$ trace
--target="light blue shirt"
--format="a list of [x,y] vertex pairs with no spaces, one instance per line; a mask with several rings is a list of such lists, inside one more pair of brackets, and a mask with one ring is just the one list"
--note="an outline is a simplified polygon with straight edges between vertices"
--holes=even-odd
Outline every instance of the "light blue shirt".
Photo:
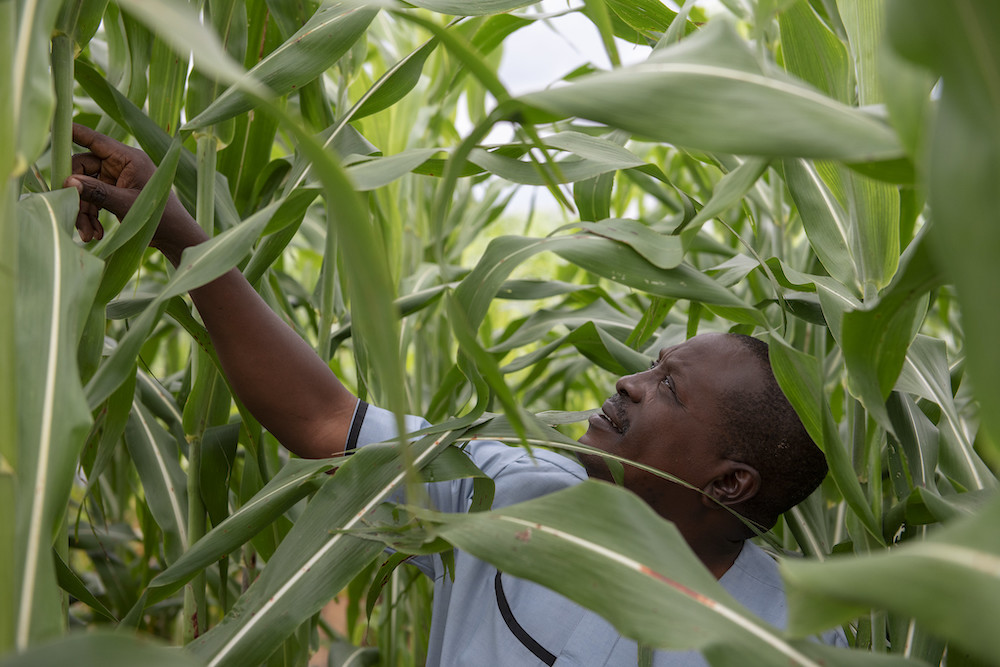
[[[434,595],[427,664],[460,667],[476,665],[532,666],[546,664],[565,666],[637,665],[637,643],[622,636],[601,616],[538,584],[505,574],[499,576],[494,566],[456,550],[454,581],[447,575],[439,556],[418,556],[411,561],[434,581]],[[465,448],[473,463],[495,481],[494,510],[572,486],[588,478],[581,465],[559,454],[535,448],[530,457],[524,449],[493,441],[473,441]],[[720,579],[720,584],[737,600],[763,620],[783,630],[787,625],[787,602],[775,560],[754,544],[747,541],[734,564]],[[358,447],[395,438],[395,416],[386,410],[360,404],[352,430],[353,445]],[[472,498],[473,487],[471,478],[426,484],[433,507],[446,512],[467,512]],[[654,656],[655,667],[704,667],[708,663],[696,652],[657,651]],[[824,642],[847,646],[842,629],[824,635]],[[406,420],[407,430],[413,431],[430,426],[424,419],[410,416]]]

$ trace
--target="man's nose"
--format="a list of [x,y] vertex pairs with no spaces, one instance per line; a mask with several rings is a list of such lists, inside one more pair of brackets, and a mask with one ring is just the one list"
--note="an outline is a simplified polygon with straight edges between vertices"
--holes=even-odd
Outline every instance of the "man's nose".
[[633,402],[639,402],[642,397],[644,389],[644,384],[643,380],[646,373],[640,372],[620,378],[616,383],[616,387],[617,393]]

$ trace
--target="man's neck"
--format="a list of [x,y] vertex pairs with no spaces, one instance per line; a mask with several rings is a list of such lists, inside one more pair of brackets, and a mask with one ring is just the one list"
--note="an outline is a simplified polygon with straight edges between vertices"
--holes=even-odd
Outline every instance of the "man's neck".
[[731,539],[714,534],[707,534],[703,531],[692,531],[694,535],[681,528],[681,532],[690,547],[706,567],[719,580],[736,560],[741,552],[745,541],[744,539]]
[[698,497],[687,503],[674,503],[667,511],[662,507],[653,507],[663,518],[672,521],[694,553],[717,579],[721,578],[733,564],[741,552],[746,534],[742,523],[738,523],[727,514],[723,516],[721,511],[707,508]]

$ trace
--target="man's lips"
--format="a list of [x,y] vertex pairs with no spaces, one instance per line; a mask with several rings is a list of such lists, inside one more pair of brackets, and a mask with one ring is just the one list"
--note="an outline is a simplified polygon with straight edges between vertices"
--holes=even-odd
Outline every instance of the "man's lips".
[[608,398],[603,405],[601,411],[597,413],[599,417],[604,419],[611,427],[614,430],[622,435],[626,429],[622,422],[622,411],[619,405],[614,402],[612,398]]

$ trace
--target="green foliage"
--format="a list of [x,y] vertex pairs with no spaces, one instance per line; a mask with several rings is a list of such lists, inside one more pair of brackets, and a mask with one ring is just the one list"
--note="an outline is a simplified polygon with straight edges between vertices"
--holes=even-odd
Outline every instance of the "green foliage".
[[[509,36],[548,17],[516,0],[338,3],[13,0],[0,4],[0,233],[0,501],[11,517],[0,530],[0,652],[3,666],[73,660],[87,664],[303,664],[318,645],[332,645],[332,665],[363,643],[365,664],[423,664],[429,608],[428,582],[380,555],[384,541],[414,553],[461,548],[575,598],[648,646],[702,648],[712,664],[893,664],[905,661],[1000,664],[990,624],[998,609],[997,472],[1000,466],[1000,356],[994,350],[1000,240],[994,218],[1000,155],[1000,8],[987,0],[805,0],[725,2],[717,15],[652,2],[588,1],[567,9],[594,23],[612,69],[589,63],[549,87],[512,99],[496,71]],[[787,633],[766,627],[738,610],[666,524],[622,490],[594,484],[493,513],[489,481],[476,477],[475,512],[460,517],[386,510],[382,503],[420,480],[475,475],[450,446],[477,436],[578,452],[579,421],[611,391],[616,376],[643,368],[658,351],[700,331],[739,331],[767,338],[777,379],[831,465],[828,483],[780,521],[768,540],[810,558],[783,560],[794,622]],[[240,267],[263,297],[362,398],[442,423],[409,448],[369,447],[348,460],[292,461],[224,386],[209,338],[183,295],[233,267]],[[76,193],[58,187],[69,171],[71,119],[143,147],[160,167],[127,219],[100,243],[84,246],[73,235]],[[170,183],[214,239],[186,253],[176,272],[146,248]],[[67,632],[75,625],[128,628],[188,648],[171,652],[115,634]],[[840,652],[802,638],[843,623],[856,650]],[[620,67],[616,36],[652,49],[645,61]],[[338,593],[348,621],[335,631],[317,613]],[[538,527],[529,545],[519,538],[525,522]]]

